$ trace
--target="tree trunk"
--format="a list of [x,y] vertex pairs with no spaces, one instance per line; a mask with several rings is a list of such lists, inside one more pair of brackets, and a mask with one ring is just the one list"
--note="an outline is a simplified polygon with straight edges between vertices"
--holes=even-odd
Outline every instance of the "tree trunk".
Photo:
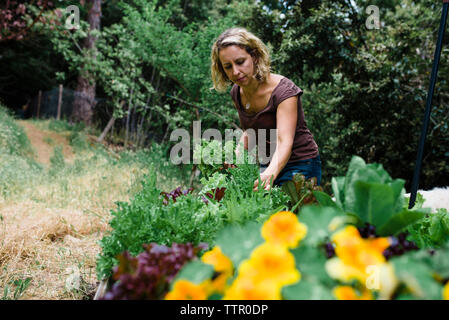
[[115,117],[113,116],[112,116],[109,121],[107,125],[97,140],[97,142],[101,143],[109,131],[112,127],[115,121]]
[[132,105],[133,89],[131,89],[130,97],[128,105],[128,109],[126,121],[126,125],[125,138],[124,147],[126,148],[128,143],[129,131],[130,118],[133,107]]
[[[116,119],[113,114],[110,119],[108,123],[101,134],[97,139],[97,142],[101,143],[111,129],[112,129]],[[120,104],[120,108],[122,108],[125,102],[123,99]],[[114,133],[111,130],[112,134]]]
[[[95,94],[96,88],[95,79],[83,70],[80,70],[80,74],[78,77],[78,81],[73,105],[72,118],[73,122],[83,122],[89,126],[92,124],[93,110],[95,106]],[[88,22],[90,26],[90,30],[100,29],[101,5],[101,0],[89,0],[90,7],[88,14]],[[95,50],[96,37],[92,36],[90,32],[89,33],[83,44],[83,49],[90,49]],[[91,58],[95,59],[95,52]]]
[[57,104],[57,120],[60,120],[61,114],[62,102],[63,86],[64,85],[60,84],[59,87],[58,106]]

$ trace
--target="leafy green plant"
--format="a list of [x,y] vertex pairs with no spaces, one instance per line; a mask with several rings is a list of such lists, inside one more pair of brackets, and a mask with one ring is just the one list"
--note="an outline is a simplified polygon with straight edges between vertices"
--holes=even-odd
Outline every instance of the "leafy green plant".
[[22,156],[29,157],[33,156],[33,151],[29,140],[23,128],[16,123],[12,114],[12,113],[1,104],[0,105],[0,153],[7,153]]
[[79,153],[87,149],[88,149],[89,146],[85,132],[81,131],[74,131],[70,134],[69,141],[70,145],[74,148],[75,152]]
[[437,248],[441,246],[445,243],[449,241],[449,212],[445,209],[438,209],[436,213],[428,214],[423,218],[407,228],[409,235],[410,239],[414,241],[420,248]]
[[236,166],[226,164],[226,156],[229,155],[234,157],[235,144],[234,141],[226,141],[223,147],[222,143],[216,140],[209,141],[202,139],[200,143],[196,145],[194,149],[193,156],[194,160],[199,163],[198,167],[205,178],[209,178],[214,174],[222,171],[226,174],[226,169],[231,168]]
[[300,173],[296,173],[293,177],[291,181],[287,181],[282,185],[282,189],[285,193],[289,195],[291,199],[290,204],[290,208],[293,212],[297,212],[300,207],[301,206],[309,204],[318,203],[314,194],[313,191],[323,191],[322,187],[316,185],[316,177],[313,177],[307,180],[306,180],[304,175]]
[[200,245],[196,247],[189,243],[183,244],[173,243],[171,247],[152,243],[144,245],[145,251],[134,258],[126,251],[118,256],[119,265],[114,268],[113,278],[115,282],[112,287],[104,296],[103,300],[128,300],[159,299],[163,298],[169,288],[170,283],[185,263],[196,258],[200,251],[207,249],[207,245]]
[[[118,262],[115,257],[124,251],[128,251],[133,257],[142,251],[142,244],[153,242],[163,245],[170,245],[174,242],[181,243],[190,242],[194,244],[201,242],[206,242],[212,245],[219,230],[229,224],[240,224],[250,221],[264,221],[273,213],[285,208],[288,196],[284,194],[280,188],[273,188],[268,191],[261,188],[254,193],[253,188],[254,181],[260,176],[257,166],[252,164],[243,164],[233,168],[229,168],[202,178],[203,188],[196,194],[187,193],[173,201],[164,201],[165,193],[158,188],[156,177],[150,173],[147,181],[144,182],[142,191],[135,196],[130,203],[118,203],[118,209],[112,212],[113,218],[110,222],[112,229],[111,233],[103,238],[100,243],[102,251],[97,264],[97,272],[100,278],[109,276],[114,265]],[[179,186],[177,194],[182,194]]]
[[[358,220],[358,226],[368,223],[376,227],[377,234],[383,236],[396,234],[415,222],[424,217],[426,211],[410,210],[404,207],[404,180],[400,179],[392,179],[388,173],[384,170],[382,164],[366,164],[364,160],[357,156],[353,156],[345,176],[332,178],[332,188],[334,193],[336,205],[343,211],[354,217]],[[320,201],[330,202],[323,197]]]
[[128,251],[131,255],[135,256],[141,252],[144,244],[154,242],[161,245],[170,245],[174,242],[181,243],[191,242],[195,245],[201,242],[211,243],[221,224],[220,220],[215,211],[213,206],[206,205],[199,197],[189,194],[179,197],[176,202],[170,201],[167,205],[163,205],[163,197],[156,185],[156,178],[154,171],[148,175],[148,179],[144,182],[142,191],[138,193],[130,203],[120,202],[116,210],[112,212],[113,218],[110,222],[112,229],[111,233],[103,238],[100,242],[102,252],[98,259],[97,270],[100,279],[111,275],[112,267],[118,263],[116,256],[124,251]]
[[50,169],[49,171],[51,175],[57,174],[60,170],[62,170],[65,166],[64,156],[62,150],[62,146],[58,145],[56,146],[55,146],[53,150],[53,154],[50,158]]
[[234,168],[229,168],[221,173],[216,172],[208,179],[203,179],[205,186],[200,194],[213,188],[226,188],[224,195],[220,202],[219,211],[224,223],[235,224],[242,224],[249,221],[263,221],[268,218],[271,214],[287,207],[288,196],[278,187],[274,187],[267,191],[261,188],[253,192],[254,181],[260,177],[257,165],[246,163],[248,164],[240,164]]
[[64,132],[68,131],[73,132],[79,132],[84,130],[85,128],[85,124],[81,122],[79,123],[70,123],[66,120],[62,120],[50,119],[48,123],[48,129],[57,132]]

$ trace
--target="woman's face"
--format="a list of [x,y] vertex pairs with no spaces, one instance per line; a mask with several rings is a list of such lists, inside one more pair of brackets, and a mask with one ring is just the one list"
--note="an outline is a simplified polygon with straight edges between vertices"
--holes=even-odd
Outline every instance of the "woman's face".
[[219,56],[220,61],[227,76],[232,82],[240,86],[245,86],[249,84],[253,79],[254,67],[254,58],[243,49],[236,45],[233,45],[220,49]]

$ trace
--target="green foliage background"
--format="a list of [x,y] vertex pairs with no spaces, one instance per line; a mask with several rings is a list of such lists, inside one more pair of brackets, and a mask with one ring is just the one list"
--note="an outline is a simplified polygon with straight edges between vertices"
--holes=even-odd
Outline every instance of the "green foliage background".
[[[410,187],[415,161],[442,7],[441,2],[401,0],[344,0],[234,1],[174,0],[168,1],[116,0],[103,3],[102,27],[95,52],[83,52],[80,45],[88,30],[86,11],[83,7],[81,29],[69,32],[64,28],[65,15],[60,19],[62,24],[37,23],[26,40],[0,44],[0,68],[7,75],[0,77],[0,94],[11,109],[22,105],[21,93],[36,94],[39,89],[51,88],[62,82],[67,87],[76,87],[76,77],[82,68],[90,73],[97,84],[97,95],[105,100],[95,111],[95,123],[102,129],[112,114],[124,120],[129,113],[136,114],[146,135],[145,145],[154,140],[170,145],[170,132],[175,128],[191,129],[192,121],[201,119],[203,128],[231,128],[231,123],[240,123],[230,97],[210,90],[210,48],[217,36],[228,27],[244,26],[261,38],[270,47],[274,71],[292,79],[304,92],[302,99],[307,122],[319,146],[323,165],[323,183],[326,191],[330,191],[330,177],[342,175],[352,155],[357,155],[369,162],[381,162],[392,177],[404,179],[406,190]],[[449,87],[447,77],[449,70],[449,42],[446,34],[443,46],[420,184],[423,189],[446,185],[445,173],[449,172]],[[380,8],[381,29],[368,30],[365,24],[368,14],[364,11],[371,4]],[[59,1],[56,5],[63,10],[74,1]],[[55,17],[54,12],[48,11],[46,17]],[[125,126],[123,121],[116,126]]]

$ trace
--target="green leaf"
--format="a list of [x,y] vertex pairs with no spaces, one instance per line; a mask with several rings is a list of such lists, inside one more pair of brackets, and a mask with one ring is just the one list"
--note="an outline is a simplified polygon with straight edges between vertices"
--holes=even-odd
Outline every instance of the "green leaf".
[[292,250],[292,254],[294,255],[297,269],[301,272],[301,281],[305,280],[317,282],[324,284],[330,287],[334,287],[335,281],[331,278],[329,276],[325,269],[326,257],[325,258],[324,248],[308,246],[302,244],[297,248]]
[[221,300],[223,299],[223,295],[219,293],[215,293],[217,292],[214,293],[208,297],[208,300]]
[[393,192],[393,196],[394,202],[393,212],[401,212],[402,209],[404,205],[404,200],[405,191],[404,187],[405,181],[402,179],[397,179],[389,183],[389,184]]
[[282,295],[284,299],[289,300],[334,300],[331,290],[326,287],[322,285],[318,282],[309,280],[301,280],[297,283],[289,286],[284,287],[282,290]]
[[292,201],[292,206],[293,206],[298,203],[300,199],[299,198],[298,193],[296,189],[295,185],[293,181],[288,181],[282,185],[282,189],[285,193],[289,195]]
[[[419,210],[421,209],[423,205],[425,200],[421,193],[417,193],[416,196],[414,207],[410,209],[413,210]],[[408,207],[410,203],[410,197],[405,197],[405,200],[407,200],[407,201],[403,201],[407,203],[405,204],[408,209]]]
[[361,157],[357,156],[353,155],[349,164],[347,172],[346,177],[350,179],[355,172],[360,169],[366,167],[366,163]]
[[430,224],[429,233],[432,241],[433,241],[437,243],[441,243],[448,235],[447,233],[446,235],[445,225],[444,225],[440,215],[436,214],[430,216]]
[[333,177],[331,180],[332,188],[336,201],[337,205],[342,208],[344,207],[344,191],[345,177]]
[[365,161],[361,158],[357,156],[353,156],[350,162],[346,175],[344,179],[344,184],[343,189],[344,199],[341,199],[343,204],[343,209],[346,211],[351,211],[347,209],[348,202],[355,201],[353,186],[354,181],[361,180],[357,174],[354,178],[355,173],[362,169],[366,167]]
[[444,279],[448,279],[449,277],[449,242],[445,244],[440,248],[434,251],[433,255],[429,257],[428,261],[431,265],[432,269],[442,278]]
[[437,282],[433,277],[431,268],[422,261],[416,258],[412,253],[408,255],[404,255],[398,258],[390,259],[394,267],[395,273],[399,281],[405,284],[407,288],[415,298],[419,299],[442,300],[442,285]]
[[444,215],[443,216],[441,220],[447,234],[449,234],[449,212],[445,209],[438,209],[438,214]]
[[354,198],[347,202],[346,210],[357,214],[363,222],[367,222],[378,227],[382,226],[393,214],[394,202],[392,189],[387,185],[376,183],[369,183],[362,181],[356,181],[352,190],[354,191]]
[[199,260],[195,260],[186,264],[179,272],[172,283],[172,286],[177,280],[184,279],[196,284],[199,284],[206,280],[211,278],[214,273],[214,269],[212,265],[206,264]]
[[406,209],[399,213],[392,216],[387,222],[377,229],[377,234],[380,236],[385,236],[394,235],[398,233],[410,225],[425,217],[426,213],[418,211],[413,211]]
[[357,192],[356,187],[357,183],[362,182],[366,184],[371,184],[384,185],[380,180],[379,176],[376,172],[371,169],[367,168],[357,170],[350,178],[351,179],[346,178],[345,193],[345,205],[344,209],[347,211],[352,211],[352,208],[356,205],[355,202],[357,202]]
[[304,245],[311,245],[313,246],[321,244],[330,236],[330,232],[328,228],[329,224],[334,218],[339,217],[345,218],[341,211],[331,207],[322,207],[310,205],[308,206],[304,206],[298,214],[300,222],[307,225],[307,233],[306,237],[302,241]]
[[263,243],[264,240],[261,235],[261,228],[262,224],[251,222],[242,226],[238,225],[226,226],[217,237],[216,244],[220,247],[222,251],[232,262],[235,268],[238,268],[241,262],[249,257],[252,251],[258,246]]
[[327,207],[333,207],[337,209],[341,209],[337,204],[335,201],[333,201],[331,197],[326,193],[321,191],[315,190],[316,191],[312,191],[314,195],[320,206]]

